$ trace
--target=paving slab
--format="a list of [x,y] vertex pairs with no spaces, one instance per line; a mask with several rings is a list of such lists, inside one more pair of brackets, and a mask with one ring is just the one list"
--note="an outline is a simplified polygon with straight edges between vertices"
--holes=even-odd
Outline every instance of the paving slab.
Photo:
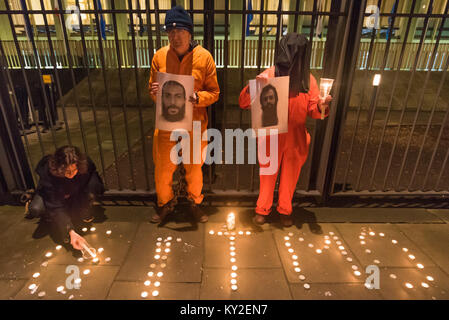
[[428,209],[426,210],[432,214],[437,216],[443,220],[447,223],[449,223],[449,209]]
[[20,291],[27,281],[28,280],[0,280],[0,300],[2,300],[13,299],[16,294]]
[[[244,268],[270,268],[281,267],[281,265],[272,234],[270,231],[253,232],[253,229],[243,228],[236,228],[235,231],[228,231],[223,228],[223,223],[214,223],[208,222],[204,241],[205,245],[205,259],[204,266],[207,268],[221,268],[224,266],[232,267],[231,258],[234,257],[238,266]],[[236,256],[231,256],[233,251]],[[223,235],[218,235],[220,231]]]
[[[313,283],[311,284],[306,282],[302,284],[291,284],[290,286],[294,300],[378,300],[382,299],[380,293],[374,289],[370,290],[366,288],[364,284],[360,283]],[[303,285],[307,285],[311,286],[306,289]]]
[[246,300],[287,300],[291,299],[291,295],[289,289],[285,276],[281,268],[267,269],[239,269],[236,271],[237,275],[237,291],[231,289],[231,269],[211,269],[205,268],[203,276],[203,281],[201,285],[200,295],[200,299],[217,300],[215,299],[228,300],[237,300],[241,299]]
[[32,236],[37,227],[36,220],[25,220],[20,223],[18,223],[4,232],[0,236],[0,243],[3,243],[0,247],[0,279],[4,279],[29,278],[33,272],[32,270],[40,265],[45,259],[44,253],[50,248],[54,248],[54,243],[48,236],[40,239],[34,239]]
[[401,231],[413,242],[432,259],[434,263],[440,267],[449,275],[449,225],[426,224],[428,225],[398,225]]
[[329,222],[342,223],[346,222],[359,223],[444,223],[444,220],[424,209],[418,208],[306,208],[305,211],[311,212],[315,215],[318,222]]
[[[49,265],[46,269],[41,272],[39,277],[35,279],[33,278],[28,281],[22,289],[15,297],[15,299],[26,300],[42,299],[47,300],[69,300],[73,299],[82,300],[89,300],[106,299],[110,288],[119,268],[115,266],[96,266],[80,267],[78,272],[67,270],[67,266],[57,265]],[[79,277],[81,281],[79,289],[74,288],[68,289],[66,282],[70,283],[74,286],[74,279]],[[37,290],[32,294],[29,288],[33,284],[37,285]],[[60,285],[64,287],[63,292],[58,292],[57,289]],[[41,291],[46,294],[42,297],[38,296]],[[84,273],[85,270],[90,270],[90,273],[86,275]]]
[[101,206],[98,211],[98,217],[95,217],[94,222],[98,221],[99,222],[105,221],[112,222],[142,222],[149,221],[154,210],[153,206],[147,205],[140,205],[130,206],[128,201],[122,201],[124,202],[117,201],[117,203],[122,205]]
[[0,219],[0,234],[1,234],[7,230],[12,226],[17,223],[18,223],[24,219],[24,206],[1,206]]
[[[79,232],[85,238],[89,245],[97,250],[99,260],[98,265],[113,265],[118,266],[123,263],[128,252],[137,229],[138,225],[137,223],[124,222],[106,222],[99,224],[92,224],[91,227],[87,228],[87,232]],[[49,260],[49,264],[59,264],[63,265],[76,264],[84,265],[93,263],[88,259],[84,259],[84,261],[80,261],[77,259],[82,257],[81,252],[77,250],[73,250],[69,244],[68,249],[64,248],[58,251],[53,250],[54,256]],[[103,248],[102,252],[98,251],[99,248]],[[89,229],[93,227],[95,231]],[[112,233],[107,234],[108,230]]]
[[[427,266],[436,266],[431,260],[415,243],[411,242],[409,238],[403,234],[397,225],[385,224],[335,224],[336,228],[340,231],[344,240],[361,263],[363,267],[373,264],[384,267],[417,267],[417,262]],[[374,232],[373,236],[369,235],[369,232]],[[409,257],[409,255],[414,256],[414,259]],[[365,239],[360,239],[361,235]],[[383,237],[379,234],[384,233]],[[418,225],[410,225],[415,227]],[[397,241],[396,245],[393,241]],[[366,242],[363,245],[362,241]]]
[[[336,228],[331,224],[321,224],[323,234],[316,234],[306,230],[297,230],[294,226],[283,231],[279,230],[274,230],[274,235],[277,247],[280,254],[283,267],[290,283],[299,283],[305,281],[311,283],[328,283],[332,282],[339,283],[361,282],[360,276],[355,276],[353,266],[357,266],[357,271],[360,267],[360,264],[348,247]],[[341,250],[337,247],[343,246]],[[351,261],[346,260],[350,258]]]
[[[414,299],[425,300],[438,300],[442,299],[447,300],[449,299],[449,277],[438,268],[427,268],[420,270],[413,268],[382,268],[380,271],[380,293],[384,299],[393,300],[410,300]],[[429,281],[426,276],[431,276],[435,281]],[[423,282],[428,284],[428,288],[422,287]],[[406,287],[406,283],[410,283],[413,287],[413,288]],[[394,280],[391,275],[394,275]]]
[[[117,280],[134,281],[146,281],[148,272],[163,272],[164,275],[160,282],[201,282],[201,269],[203,262],[203,258],[204,250],[203,245],[204,233],[202,224],[196,231],[180,231],[168,226],[160,227],[154,224],[146,223],[141,223],[139,227],[131,248],[125,262],[120,270]],[[159,247],[162,252],[155,252]],[[170,241],[166,241],[168,237],[172,237]],[[167,246],[167,242],[171,242],[170,247]],[[165,252],[166,248],[171,251]],[[160,241],[156,240],[160,237]]]
[[[151,283],[147,286],[142,282],[115,281],[112,286],[107,299],[110,300],[199,300],[200,284],[198,283],[170,283],[166,282],[161,284],[159,287],[155,287],[153,283]],[[147,296],[142,297],[142,292],[147,292]],[[157,295],[153,296],[153,291],[157,291]]]

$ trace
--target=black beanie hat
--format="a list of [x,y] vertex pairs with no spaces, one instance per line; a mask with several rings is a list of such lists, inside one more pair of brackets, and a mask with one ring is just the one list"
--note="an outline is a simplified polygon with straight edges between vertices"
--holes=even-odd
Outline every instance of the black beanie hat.
[[168,31],[173,28],[184,29],[188,31],[193,35],[193,25],[192,20],[189,14],[185,11],[183,7],[179,6],[175,6],[166,13],[165,22],[165,30]]

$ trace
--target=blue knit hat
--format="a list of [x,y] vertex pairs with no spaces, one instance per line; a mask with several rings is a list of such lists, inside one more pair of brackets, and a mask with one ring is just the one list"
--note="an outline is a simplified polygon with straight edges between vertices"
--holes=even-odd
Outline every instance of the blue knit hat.
[[193,35],[193,23],[191,18],[189,14],[185,11],[183,7],[179,6],[175,6],[166,13],[165,22],[165,30],[168,31],[174,28],[180,29],[184,29],[188,31]]

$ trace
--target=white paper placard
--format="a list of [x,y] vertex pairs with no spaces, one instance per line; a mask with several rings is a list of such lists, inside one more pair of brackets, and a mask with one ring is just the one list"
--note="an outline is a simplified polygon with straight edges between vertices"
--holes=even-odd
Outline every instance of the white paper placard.
[[[283,77],[279,77],[269,78],[267,81],[256,79],[249,81],[249,86],[251,101],[251,119],[252,126],[257,136],[262,136],[276,134],[272,129],[277,129],[277,133],[284,133],[288,132],[288,105],[289,83],[289,76],[285,76]],[[260,131],[257,129],[267,129]]]
[[189,97],[193,95],[194,89],[194,77],[189,75],[178,75],[167,73],[157,72],[157,81],[159,84],[159,89],[157,94],[156,111],[156,122],[155,127],[160,130],[173,131],[181,129],[192,131],[193,107],[192,103],[189,101]]

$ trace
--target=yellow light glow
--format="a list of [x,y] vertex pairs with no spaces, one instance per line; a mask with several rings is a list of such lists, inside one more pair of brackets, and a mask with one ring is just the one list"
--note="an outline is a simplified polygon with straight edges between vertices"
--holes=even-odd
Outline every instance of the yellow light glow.
[[235,271],[239,268],[235,265],[234,265],[230,268],[234,271]]
[[153,257],[157,260],[160,259],[160,255],[156,255]]
[[246,235],[250,235],[252,233],[250,231],[246,231]]
[[169,253],[171,251],[170,248],[166,248],[164,251],[167,253]]
[[383,233],[379,233],[379,236],[384,237],[386,235]]
[[106,233],[108,235],[109,235],[113,232],[111,230],[107,230]]
[[154,286],[157,287],[161,286],[160,285],[160,283],[161,282],[158,281],[154,282]]
[[148,297],[148,292],[144,291],[141,293],[141,297],[144,298]]
[[245,233],[243,231],[239,231],[238,233],[239,235],[243,235]]
[[163,272],[158,272],[157,274],[157,278],[158,276],[159,278],[163,276]]
[[233,256],[230,260],[231,263],[235,263],[236,261],[236,260]]
[[79,278],[78,278],[74,280],[75,285],[76,284],[80,284],[82,280]]
[[434,282],[434,278],[431,276],[427,276],[426,278],[427,280],[432,282],[433,280]]
[[375,74],[374,78],[373,79],[373,86],[379,86],[381,78],[381,75],[379,74]]
[[230,249],[231,251],[235,251],[235,247],[231,246]]
[[408,249],[407,248],[403,248],[401,249],[405,252],[408,252]]
[[36,272],[38,273],[35,273],[33,274],[33,278],[38,278],[40,275],[40,273]]
[[394,244],[397,244],[398,243],[397,240],[392,240],[393,245]]
[[316,252],[317,254],[321,254],[322,252],[322,250],[321,249],[317,249]]
[[329,240],[325,240],[326,245],[327,244],[331,244],[331,241]]
[[361,246],[362,245],[365,245],[367,243],[364,241],[360,241]]
[[217,234],[220,236],[223,235],[223,232],[219,231]]
[[295,266],[295,267],[299,265],[300,264],[296,261],[293,261],[293,266]]
[[48,252],[44,255],[48,258],[51,257],[53,255],[52,252]]
[[86,228],[82,228],[83,233],[84,232],[87,232],[88,229],[85,227]]
[[366,238],[363,236],[359,236],[359,239],[363,239],[362,240]]
[[427,283],[423,282],[421,283],[422,287],[427,288],[429,288],[429,285]]
[[228,238],[232,241],[236,240],[235,239],[235,238],[236,237],[232,236]]
[[152,281],[146,280],[144,283],[145,286],[150,286],[151,282]]
[[28,289],[33,290],[38,286],[35,284],[31,284],[28,288]]
[[313,248],[314,246],[314,245],[310,243],[309,245],[308,243],[308,247]]
[[286,241],[290,240],[290,237],[286,236],[284,238],[285,242]]
[[162,249],[160,248],[156,248],[155,252],[158,253],[160,253]]
[[153,277],[154,276],[154,272],[150,272],[152,271],[148,272],[147,274],[149,277]]
[[86,275],[88,275],[90,273],[90,269],[85,269],[87,270],[84,270],[83,274]]
[[99,262],[99,258],[95,257],[97,258],[95,258],[91,261],[93,261],[93,263],[95,263]]
[[425,267],[420,263],[418,263],[417,266],[419,269],[423,269]]
[[411,254],[408,256],[411,260],[414,260],[415,258],[415,256]]
[[294,269],[296,273],[297,271],[297,273],[301,272],[301,269],[299,267],[295,267]]
[[347,252],[345,251],[341,251],[342,256],[343,255],[347,255]]
[[344,246],[339,246],[339,248],[338,246],[339,250],[344,250],[345,249]]
[[231,256],[235,256],[237,254],[233,251],[231,252],[230,253]]
[[358,271],[354,271],[354,273],[356,276],[360,276],[361,275],[360,271],[356,270]]
[[214,235],[215,232],[212,230],[210,230],[209,233],[210,235]]
[[286,247],[290,247],[291,245],[291,243],[287,242],[285,244]]
[[289,248],[288,251],[289,253],[293,253],[295,251],[291,248]]
[[232,285],[231,288],[234,292],[235,291],[238,289],[237,285]]
[[166,247],[170,247],[171,246],[171,242],[167,242],[166,245]]
[[235,279],[231,279],[230,282],[232,284],[236,284],[237,282],[237,280]]
[[104,248],[98,248],[97,252],[100,253],[102,253],[104,250]]
[[354,270],[358,270],[358,266],[354,265],[352,265],[352,269]]
[[152,292],[153,297],[154,296],[155,297],[159,295],[159,291],[155,290]]
[[405,283],[405,285],[406,287],[411,289],[412,287],[413,289],[413,285],[409,283]]
[[292,259],[294,260],[297,260],[298,258],[298,256],[296,255],[292,255]]
[[62,292],[64,290],[64,286],[58,286],[56,290],[58,292]]
[[91,227],[90,230],[92,232],[96,231],[96,228],[95,227]]
[[56,246],[56,250],[60,250],[62,247],[63,246],[60,245]]
[[237,277],[237,273],[233,272],[232,271],[231,276],[232,278],[236,278]]

